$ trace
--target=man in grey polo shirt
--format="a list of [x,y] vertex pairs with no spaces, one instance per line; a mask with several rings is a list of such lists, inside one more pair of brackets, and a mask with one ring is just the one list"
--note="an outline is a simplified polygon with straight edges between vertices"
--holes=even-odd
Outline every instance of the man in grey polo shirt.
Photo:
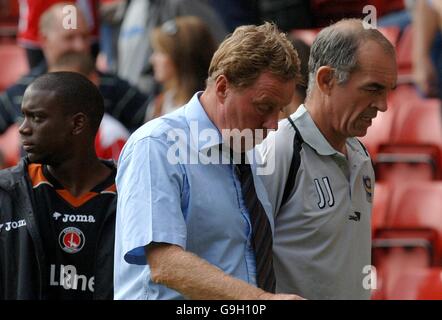
[[[263,180],[273,206],[275,218],[274,263],[277,282],[277,292],[296,293],[308,299],[368,299],[370,295],[369,269],[371,264],[371,215],[374,181],[374,173],[369,155],[356,137],[364,136],[377,112],[387,110],[386,94],[396,86],[397,74],[394,48],[378,30],[364,28],[360,20],[353,19],[341,21],[321,31],[312,46],[309,63],[309,77],[308,94],[306,100],[291,117],[292,121],[284,120],[279,124],[279,130],[272,133],[277,136],[266,140],[258,148],[265,161],[275,161],[276,173],[266,176],[260,176]],[[288,195],[287,201],[282,202],[294,150],[293,143],[296,134],[299,158],[295,171],[294,184]]]

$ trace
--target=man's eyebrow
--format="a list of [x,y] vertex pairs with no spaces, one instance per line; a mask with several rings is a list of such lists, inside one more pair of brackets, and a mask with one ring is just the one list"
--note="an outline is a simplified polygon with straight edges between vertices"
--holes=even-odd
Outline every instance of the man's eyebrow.
[[253,104],[268,104],[272,106],[274,106],[276,105],[275,100],[274,102],[271,98],[265,97],[254,97],[252,101]]
[[38,108],[34,108],[28,109],[30,108],[25,108],[23,109],[22,107],[21,112],[23,113],[25,112],[29,114],[35,114],[37,113],[42,114],[46,114],[46,113],[45,109],[40,108],[36,107]]
[[368,87],[376,89],[381,90],[386,88],[386,86],[376,82],[370,82],[372,83],[368,83],[364,85],[363,84],[363,88],[370,88]]

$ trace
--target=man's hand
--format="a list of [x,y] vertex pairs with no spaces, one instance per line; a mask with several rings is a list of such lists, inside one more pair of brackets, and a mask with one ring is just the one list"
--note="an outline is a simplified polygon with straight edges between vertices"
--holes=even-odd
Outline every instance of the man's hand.
[[259,297],[260,300],[307,300],[297,295],[291,294],[274,294],[266,292]]

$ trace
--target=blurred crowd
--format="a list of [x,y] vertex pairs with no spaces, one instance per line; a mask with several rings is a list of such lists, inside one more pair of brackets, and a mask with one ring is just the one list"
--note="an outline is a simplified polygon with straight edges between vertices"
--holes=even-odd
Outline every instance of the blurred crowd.
[[[122,145],[128,135],[145,122],[173,110],[190,99],[193,93],[204,89],[207,71],[213,52],[228,33],[232,32],[237,26],[272,21],[284,32],[288,32],[301,60],[303,83],[297,85],[293,103],[282,113],[281,117],[291,114],[303,100],[308,79],[307,67],[310,41],[298,38],[292,31],[299,29],[317,29],[345,17],[364,18],[363,9],[365,5],[375,5],[380,25],[399,25],[402,31],[410,21],[411,14],[421,15],[413,10],[413,1],[381,1],[281,0],[277,1],[261,0],[224,0],[220,1],[196,0],[163,1],[151,0],[116,0],[40,1],[36,0],[12,1],[2,0],[1,4],[5,22],[9,13],[18,10],[17,44],[25,49],[29,72],[14,84],[10,83],[0,97],[0,133],[4,133],[9,127],[21,120],[20,106],[23,93],[29,83],[38,76],[52,69],[61,70],[76,70],[89,59],[94,69],[88,68],[88,76],[94,79],[105,99],[106,115],[101,131],[118,132],[109,136],[101,134],[97,139],[98,156],[110,156],[116,160]],[[415,72],[418,85],[424,94],[435,94],[433,89],[437,82],[434,65],[439,60],[417,59]],[[78,10],[77,29],[64,29],[61,25],[69,12],[63,10],[65,4],[74,4]],[[423,42],[416,50],[424,51],[428,46]],[[427,32],[428,37],[418,37],[423,40],[432,36]],[[112,130],[115,125],[122,130]],[[427,25],[431,22],[427,19],[423,19]],[[432,24],[432,32],[437,33]]]

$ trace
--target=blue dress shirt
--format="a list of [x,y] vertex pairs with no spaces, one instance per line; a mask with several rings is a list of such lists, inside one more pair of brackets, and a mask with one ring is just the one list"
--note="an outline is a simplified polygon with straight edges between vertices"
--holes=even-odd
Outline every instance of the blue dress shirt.
[[[134,133],[126,144],[120,157],[116,181],[118,196],[115,243],[114,283],[115,299],[180,299],[184,298],[181,294],[162,285],[156,284],[150,279],[150,270],[145,258],[144,247],[152,242],[159,242],[177,245],[216,266],[228,274],[252,284],[256,286],[256,275],[255,258],[252,246],[250,218],[242,196],[240,183],[234,171],[234,166],[224,161],[226,156],[223,152],[220,164],[204,164],[197,159],[201,155],[211,155],[223,141],[219,131],[210,120],[199,101],[199,92],[187,104],[176,111],[147,123]],[[262,199],[264,187],[258,179],[254,183],[273,228],[270,205],[267,199]]]

